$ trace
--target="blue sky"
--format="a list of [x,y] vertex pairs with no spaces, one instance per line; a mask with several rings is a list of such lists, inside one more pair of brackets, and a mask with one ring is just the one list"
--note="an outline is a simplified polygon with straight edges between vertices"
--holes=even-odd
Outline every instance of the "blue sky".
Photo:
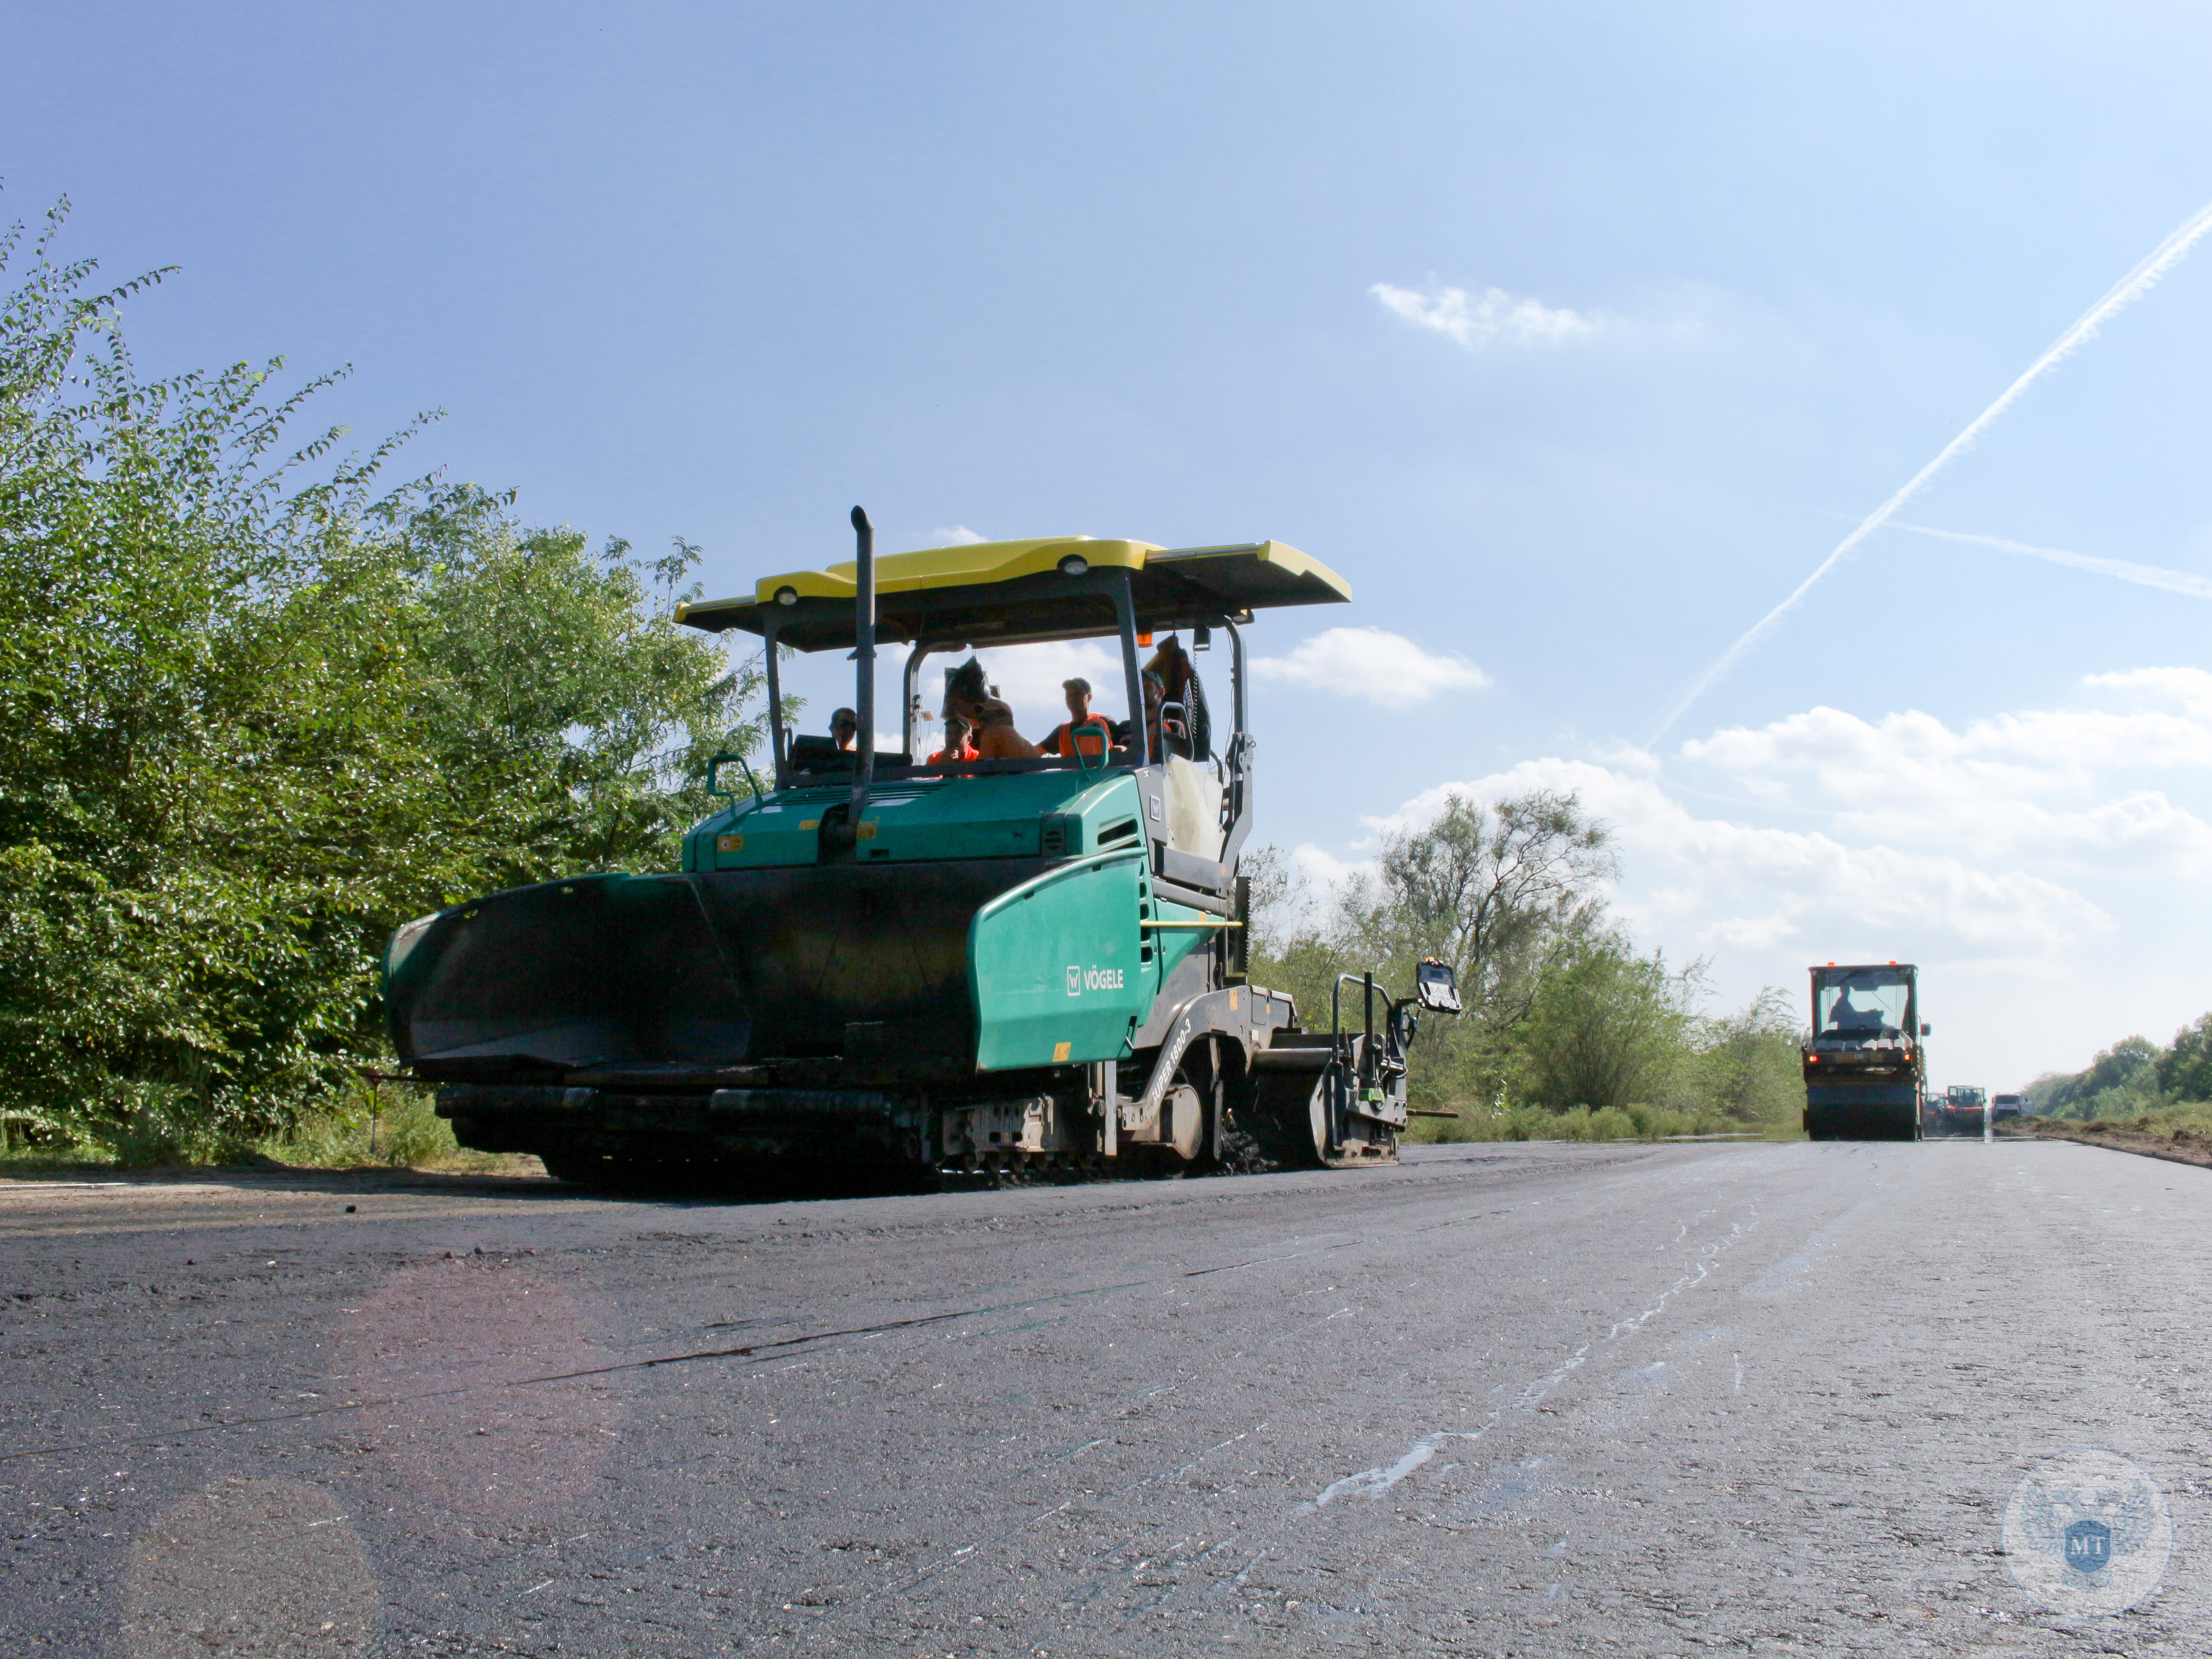
[[[325,410],[368,442],[428,406],[448,413],[412,450],[416,465],[519,491],[525,513],[656,548],[678,533],[705,545],[709,589],[844,555],[846,508],[866,501],[892,549],[936,533],[1128,535],[1177,545],[1274,535],[1337,567],[1358,592],[1346,615],[1269,619],[1254,648],[1290,665],[1261,684],[1264,831],[1326,874],[1453,786],[1573,785],[1620,826],[1629,875],[1620,900],[1644,944],[1705,956],[1731,1000],[1832,956],[1923,962],[1937,1080],[2012,1084],[2140,1029],[2160,1039],[2212,1004],[2203,942],[2212,855],[2212,702],[2203,598],[1973,544],[1888,529],[1871,537],[1654,746],[1643,746],[1678,694],[2212,191],[2211,15],[2184,5],[1275,5],[29,7],[0,10],[12,69],[0,145],[10,217],[73,197],[70,243],[114,274],[182,265],[130,321],[142,362],[156,370],[283,353],[300,371],[356,365]],[[2212,578],[2212,250],[2201,249],[2024,398],[1903,516],[1924,526]],[[1318,686],[1297,677],[1292,648],[1334,625],[1384,631],[1383,673]]]

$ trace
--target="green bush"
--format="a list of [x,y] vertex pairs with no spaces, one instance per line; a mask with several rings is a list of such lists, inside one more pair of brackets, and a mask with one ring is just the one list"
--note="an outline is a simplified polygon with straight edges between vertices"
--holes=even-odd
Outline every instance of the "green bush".
[[1620,1108],[1607,1108],[1589,1115],[1587,1139],[1618,1139],[1643,1138],[1648,1132],[1635,1121],[1630,1113]]
[[1746,1126],[1720,1112],[1697,1113],[1640,1105],[1602,1109],[1594,1113],[1585,1107],[1555,1112],[1543,1107],[1499,1103],[1486,1107],[1463,1108],[1456,1119],[1413,1119],[1404,1138],[1415,1145],[1505,1140],[1572,1140],[1659,1139],[1668,1136],[1741,1133]]
[[[269,395],[281,363],[142,380],[116,329],[122,301],[161,274],[96,293],[91,262],[53,263],[58,208],[31,245],[19,285],[0,301],[0,1110],[9,1136],[140,1162],[222,1158],[344,1102],[359,1065],[386,1058],[375,985],[381,945],[399,922],[471,895],[574,872],[671,864],[681,827],[703,814],[706,757],[758,741],[757,675],[672,618],[696,548],[641,565],[618,540],[592,553],[580,532],[520,524],[509,497],[425,478],[386,490],[377,481],[398,438],[362,459],[338,456],[339,428],[298,439],[289,429],[325,377],[283,399]],[[21,226],[0,237],[0,270],[24,251]]]
[[367,1166],[418,1167],[436,1164],[459,1151],[449,1123],[434,1114],[433,1091],[402,1085],[370,1085],[363,1082],[302,1119],[289,1133],[262,1140],[256,1150],[283,1163],[322,1168]]

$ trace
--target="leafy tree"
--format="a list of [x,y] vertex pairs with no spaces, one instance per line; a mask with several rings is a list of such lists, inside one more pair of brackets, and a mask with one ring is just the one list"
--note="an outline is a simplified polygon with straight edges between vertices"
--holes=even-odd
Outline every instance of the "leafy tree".
[[1696,1027],[1696,1005],[1703,978],[1702,963],[1670,973],[1661,953],[1638,957],[1619,938],[1598,940],[1543,978],[1534,998],[1522,1044],[1528,1097],[1557,1109],[1586,1106],[1595,1111],[1672,1100],[1687,1080],[1681,1073]]
[[1602,886],[1617,873],[1607,826],[1586,815],[1574,795],[1539,790],[1490,804],[1453,794],[1434,821],[1385,837],[1375,873],[1335,891],[1316,896],[1280,854],[1266,848],[1246,856],[1254,883],[1253,974],[1259,981],[1293,994],[1308,1020],[1323,1019],[1337,974],[1375,969],[1382,981],[1404,992],[1418,962],[1431,956],[1453,965],[1468,1012],[1457,1019],[1431,1016],[1424,1020],[1413,1085],[1418,1104],[1492,1099],[1516,1074],[1516,1036],[1547,975],[1602,929]]
[[2089,1067],[2078,1073],[2045,1073],[2029,1083],[2023,1091],[2031,1111],[2039,1115],[2094,1120],[2132,1116],[2172,1101],[2212,1101],[2212,1014],[2207,1014],[2181,1029],[2163,1051],[2143,1036],[2131,1036],[2098,1054]]
[[1376,878],[1355,886],[1345,900],[1346,926],[1395,964],[1432,957],[1453,965],[1466,999],[1491,1026],[1510,1026],[1530,1013],[1548,971],[1596,934],[1603,921],[1602,887],[1619,874],[1608,827],[1584,814],[1575,794],[1540,790],[1486,805],[1455,793],[1430,824],[1385,837]]
[[[404,433],[363,459],[339,455],[335,428],[289,448],[289,428],[321,380],[272,402],[273,363],[148,382],[138,377],[116,325],[121,301],[163,273],[97,292],[91,261],[54,262],[60,207],[29,245],[27,270],[0,305],[0,1113],[52,1135],[88,1135],[149,1153],[200,1150],[292,1120],[383,1050],[374,1000],[374,964],[390,927],[408,916],[500,884],[669,856],[676,826],[700,806],[703,755],[756,740],[757,677],[668,614],[696,551],[682,545],[647,575],[618,543],[592,556],[574,532],[520,527],[507,499],[423,478],[380,492],[377,478]],[[0,238],[0,270],[24,252],[21,225]]]
[[1742,1123],[1788,1121],[1804,1104],[1801,1041],[1803,1035],[1791,998],[1779,988],[1766,987],[1741,1012],[1706,1022],[1697,1036],[1698,1089],[1705,1099],[1729,1117]]
[[749,753],[760,740],[763,715],[746,713],[763,687],[754,665],[730,669],[718,645],[672,621],[699,550],[684,543],[647,568],[629,559],[628,544],[612,539],[595,556],[573,529],[525,530],[510,517],[511,499],[466,488],[439,493],[406,521],[404,556],[416,579],[416,601],[408,617],[408,647],[416,659],[410,715],[444,790],[434,811],[447,834],[464,833],[472,851],[467,882],[474,890],[520,884],[587,869],[672,866],[684,830],[710,807],[704,787],[708,757],[726,744]]
[[2172,1044],[2155,1063],[2159,1088],[2177,1098],[2193,1101],[2212,1101],[2212,1013],[2207,1013],[2178,1032]]
[[2160,1103],[2160,1050],[2146,1038],[2131,1036],[2098,1054],[2089,1068],[2078,1074],[2045,1074],[2028,1085],[2025,1092],[2037,1115],[2089,1120],[2134,1114]]

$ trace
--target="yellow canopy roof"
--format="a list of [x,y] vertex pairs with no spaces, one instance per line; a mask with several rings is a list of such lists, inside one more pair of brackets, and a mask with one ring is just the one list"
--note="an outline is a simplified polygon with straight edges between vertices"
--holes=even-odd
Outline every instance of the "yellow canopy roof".
[[[1187,627],[1219,619],[1248,622],[1254,609],[1349,601],[1350,586],[1326,566],[1290,545],[1275,541],[1174,550],[1140,541],[1060,537],[971,544],[884,556],[875,562],[879,639],[940,643],[1002,643],[1112,634],[1117,626],[1109,586],[1089,574],[1126,570],[1140,629]],[[750,598],[696,602],[679,608],[678,620],[713,632],[734,628],[764,634],[772,611],[779,640],[801,649],[851,648],[857,565],[848,562],[762,578]]]

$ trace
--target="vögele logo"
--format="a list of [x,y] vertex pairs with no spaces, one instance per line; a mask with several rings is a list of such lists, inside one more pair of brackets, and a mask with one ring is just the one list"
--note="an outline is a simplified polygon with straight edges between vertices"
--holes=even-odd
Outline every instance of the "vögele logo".
[[1119,968],[1081,967],[1072,965],[1066,969],[1067,994],[1072,996],[1081,995],[1085,991],[1118,990],[1125,988],[1124,969]]
[[2148,1474],[2129,1459],[2105,1449],[2079,1447],[2038,1464],[2017,1486],[2002,1517],[2002,1548],[2012,1578],[2027,1595],[2053,1612],[2069,1616],[2111,1615],[2124,1612],[2154,1592],[2172,1551],[2172,1522],[2161,1490]]

